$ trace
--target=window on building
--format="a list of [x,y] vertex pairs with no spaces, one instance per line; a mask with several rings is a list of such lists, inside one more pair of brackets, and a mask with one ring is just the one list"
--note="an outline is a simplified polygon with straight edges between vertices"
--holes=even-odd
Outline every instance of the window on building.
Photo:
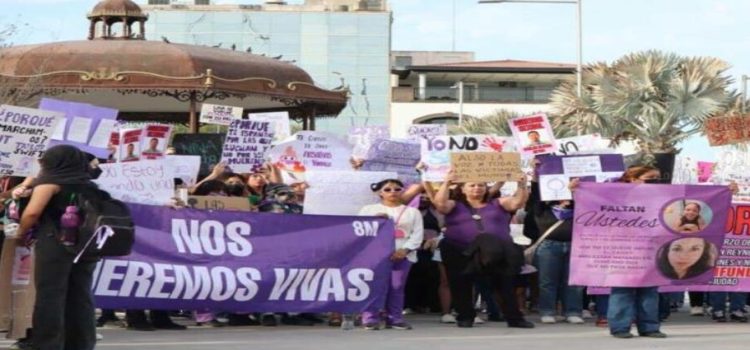
[[412,57],[410,56],[396,56],[395,59],[395,66],[398,67],[404,67],[411,66],[412,64]]
[[210,5],[210,0],[195,0],[195,5]]
[[148,4],[151,5],[168,5],[170,4],[170,0],[148,0]]
[[442,115],[433,115],[420,118],[414,121],[415,124],[437,124],[458,125],[458,116],[455,114],[444,114]]

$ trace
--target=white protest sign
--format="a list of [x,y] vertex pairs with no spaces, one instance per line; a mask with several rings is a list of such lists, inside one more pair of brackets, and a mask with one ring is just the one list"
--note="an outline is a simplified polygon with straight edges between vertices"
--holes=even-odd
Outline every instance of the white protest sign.
[[98,184],[101,189],[106,191],[114,198],[124,202],[153,205],[169,205],[174,195],[174,182],[175,174],[174,169],[168,163],[161,160],[147,160],[130,162],[99,164],[103,172],[94,182]]
[[238,173],[253,173],[259,170],[263,165],[266,151],[271,147],[274,135],[273,124],[268,121],[259,121],[252,119],[246,120],[234,120],[229,127],[222,151],[222,159],[233,172]]
[[612,178],[620,177],[625,169],[624,163],[622,155],[616,154],[600,154],[602,155],[582,156],[542,156],[538,157],[542,163],[538,169],[539,173],[538,180],[539,184],[540,196],[543,201],[568,200],[572,199],[572,194],[568,187],[571,178],[575,177],[579,178],[583,181],[590,181],[603,182]]
[[291,136],[291,132],[289,114],[288,112],[270,112],[266,113],[253,113],[249,115],[249,119],[261,121],[267,121],[273,123],[274,137],[275,141],[285,140]]
[[683,156],[679,155],[675,157],[675,162],[672,174],[672,184],[698,184],[698,161],[688,156]]
[[592,134],[588,135],[584,135],[564,138],[557,139],[558,148],[554,154],[561,155],[592,154],[608,154],[613,153],[614,150],[608,147],[608,141],[603,139],[599,134]]
[[396,178],[397,174],[393,172],[350,171],[311,171],[306,174],[306,181],[310,187],[305,191],[304,214],[333,215],[357,215],[363,206],[379,202],[378,196],[370,190],[370,185],[389,178]]
[[152,159],[159,159],[164,157],[164,153],[168,145],[172,130],[172,126],[159,124],[148,124],[143,129],[143,134],[141,142],[141,160]]
[[600,158],[597,156],[585,156],[581,157],[563,158],[562,161],[564,173],[570,176],[577,176],[600,173],[602,172],[602,168]]
[[447,124],[415,124],[409,126],[407,133],[408,139],[415,142],[419,142],[423,138],[434,136],[439,136],[447,134]]
[[442,182],[451,166],[451,158],[450,154],[454,152],[510,152],[514,151],[511,138],[505,137],[501,137],[489,135],[457,135],[449,136],[440,136],[426,137],[421,140],[421,161],[426,167],[422,176],[423,181]]
[[92,136],[88,143],[91,147],[104,148],[110,146],[112,134],[117,131],[117,121],[110,119],[101,119],[99,124],[96,130]]
[[518,151],[527,157],[532,157],[538,154],[544,154],[553,153],[557,150],[557,146],[553,131],[546,114],[535,114],[535,115],[520,117],[509,120],[508,122],[515,139]]
[[367,127],[354,127],[349,130],[348,137],[348,141],[353,147],[352,156],[361,159],[365,159],[366,156],[373,143],[377,140],[382,139],[390,139],[390,134],[388,126],[369,126]]
[[26,176],[35,175],[38,170],[37,160],[46,149],[50,142],[52,134],[60,121],[64,120],[64,113],[55,112],[7,105],[0,105],[0,176]]
[[719,160],[714,169],[712,179],[712,183],[727,184],[731,181],[736,182],[739,188],[739,192],[733,195],[733,202],[737,202],[750,203],[750,152],[737,150],[729,148],[725,148],[719,155]]
[[196,184],[200,169],[201,163],[201,157],[197,155],[168,155],[164,157],[174,170],[175,178],[181,179],[187,185],[192,185]]
[[290,183],[304,181],[306,170],[351,170],[350,157],[353,147],[333,134],[315,131],[300,131],[291,138],[277,144],[266,153],[266,157],[281,172],[285,182]]
[[200,116],[200,122],[204,123],[220,125],[230,125],[233,120],[242,118],[243,109],[239,107],[217,105],[205,103],[203,103]]

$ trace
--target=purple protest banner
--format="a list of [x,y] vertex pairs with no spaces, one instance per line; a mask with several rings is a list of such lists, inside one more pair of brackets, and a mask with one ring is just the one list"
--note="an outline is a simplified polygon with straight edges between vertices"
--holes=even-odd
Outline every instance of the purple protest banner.
[[[60,144],[67,144],[72,145],[99,158],[106,159],[110,153],[106,144],[101,144],[98,140],[103,139],[108,140],[110,134],[115,128],[115,120],[118,114],[118,110],[109,108],[101,107],[84,103],[66,101],[47,98],[42,98],[39,105],[40,109],[60,112],[65,113],[64,129],[62,133],[53,138],[49,145],[51,147]],[[97,135],[106,135],[105,139]]]
[[357,313],[371,307],[383,307],[391,270],[390,256],[393,251],[393,224],[385,218],[206,211],[131,204],[130,209],[136,225],[136,241],[131,256],[104,259],[95,270],[93,289],[98,307],[110,309],[142,309],[191,310],[204,309],[216,311],[249,312],[331,312]]
[[576,205],[574,220],[569,284],[574,285],[613,287],[639,287],[673,285],[706,284],[712,279],[712,270],[715,265],[724,240],[724,228],[730,203],[731,194],[727,186],[664,185],[612,183],[581,183],[574,195]]
[[625,166],[623,156],[619,154],[574,155],[570,156],[558,156],[546,154],[535,156],[540,162],[539,171],[539,183],[541,199],[545,201],[562,200],[568,200],[572,199],[572,194],[568,188],[568,184],[571,178],[576,177],[585,180],[590,179],[597,182],[603,182],[608,179],[613,178],[619,178],[625,170]]
[[415,168],[419,161],[421,156],[421,147],[419,143],[392,140],[378,139],[371,146],[365,157],[365,161],[362,167],[363,170],[374,171],[397,172],[400,180],[408,184],[420,183],[420,175]]

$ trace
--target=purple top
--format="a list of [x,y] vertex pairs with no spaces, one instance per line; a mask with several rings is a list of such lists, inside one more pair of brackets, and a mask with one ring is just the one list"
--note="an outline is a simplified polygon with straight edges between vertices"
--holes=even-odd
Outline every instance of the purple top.
[[[479,230],[470,210],[466,204],[457,201],[453,210],[445,216],[446,231],[443,238],[449,243],[455,245],[460,248],[467,248],[479,233]],[[510,231],[510,226],[511,214],[504,209],[499,203],[497,199],[492,199],[485,207],[475,210],[480,216],[485,233],[496,235],[502,239],[511,240]]]

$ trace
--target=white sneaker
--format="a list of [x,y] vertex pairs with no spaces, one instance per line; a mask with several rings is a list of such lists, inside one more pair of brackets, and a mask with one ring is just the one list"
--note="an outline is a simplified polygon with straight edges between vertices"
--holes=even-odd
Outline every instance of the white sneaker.
[[486,322],[483,319],[478,316],[476,316],[474,320],[474,324],[483,324]]
[[702,316],[704,315],[704,311],[703,307],[697,306],[695,306],[690,308],[690,315],[693,316]]
[[405,315],[409,315],[414,313],[414,311],[412,309],[408,308],[404,309],[403,308],[402,314]]
[[566,322],[573,324],[583,324],[584,322],[583,318],[582,318],[578,316],[569,316],[566,318]]
[[98,333],[96,333],[96,340],[99,341],[104,339],[102,338],[104,338],[102,334]]
[[582,318],[585,319],[592,319],[593,317],[593,316],[590,310],[584,309],[582,312]]
[[556,322],[556,318],[553,316],[542,316],[541,318],[541,322],[544,324],[555,324]]
[[440,322],[443,323],[456,323],[456,319],[455,318],[452,314],[448,313],[449,314],[443,314],[441,317]]

